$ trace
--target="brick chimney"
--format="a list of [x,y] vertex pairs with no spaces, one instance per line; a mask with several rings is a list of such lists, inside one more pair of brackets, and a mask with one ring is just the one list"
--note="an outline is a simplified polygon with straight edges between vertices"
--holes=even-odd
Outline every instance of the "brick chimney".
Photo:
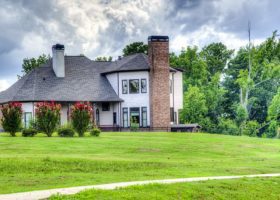
[[148,41],[148,55],[151,68],[150,69],[150,113],[151,127],[156,128],[170,128],[170,101],[169,78],[169,36],[149,36]]
[[57,77],[65,77],[65,68],[64,51],[64,45],[61,44],[57,44],[52,46],[52,64],[54,72]]

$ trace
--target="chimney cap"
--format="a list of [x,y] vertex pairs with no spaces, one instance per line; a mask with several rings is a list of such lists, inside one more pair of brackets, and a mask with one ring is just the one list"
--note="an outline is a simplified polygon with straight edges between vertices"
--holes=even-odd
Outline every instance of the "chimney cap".
[[155,36],[149,36],[148,39],[149,43],[150,41],[153,42],[168,42],[169,41],[169,37],[167,36],[161,36],[155,35],[157,36],[153,35]]
[[56,44],[52,46],[53,49],[60,50],[64,50],[64,45],[62,44]]

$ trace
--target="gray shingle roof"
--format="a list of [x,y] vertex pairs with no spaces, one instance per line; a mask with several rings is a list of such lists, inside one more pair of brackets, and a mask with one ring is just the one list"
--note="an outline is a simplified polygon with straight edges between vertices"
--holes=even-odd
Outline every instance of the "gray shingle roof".
[[102,74],[114,73],[115,72],[134,71],[144,71],[144,70],[148,71],[150,68],[149,62],[148,60],[148,56],[142,53],[135,53],[137,54],[130,55],[122,58],[122,59],[112,62],[104,68]]
[[37,68],[19,80],[7,90],[0,93],[0,103],[3,103],[11,101],[49,101],[53,100],[58,101],[122,101],[115,92],[105,76],[100,75],[105,66],[111,63],[103,62],[94,62],[83,56],[65,56],[65,78],[60,78],[56,77],[53,71],[51,61]]
[[[52,68],[52,62],[50,60],[45,64],[37,68],[23,77],[5,91],[0,92],[0,103],[4,103],[12,101],[52,101],[50,100],[59,101],[94,101],[96,102],[109,101],[113,102],[122,101],[118,96],[112,87],[104,74],[129,71],[148,71],[150,68],[148,56],[142,53],[139,53],[124,57],[120,60],[112,62],[100,62],[92,61],[84,56],[65,56],[65,78],[57,78]],[[177,70],[170,68],[171,73]]]

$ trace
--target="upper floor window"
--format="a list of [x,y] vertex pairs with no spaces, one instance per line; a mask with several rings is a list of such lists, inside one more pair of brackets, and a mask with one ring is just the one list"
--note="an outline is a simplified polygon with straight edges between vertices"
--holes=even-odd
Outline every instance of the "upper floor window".
[[141,93],[147,93],[147,80],[145,79],[141,79]]
[[174,93],[173,92],[173,82],[171,78],[170,80],[169,86],[170,88],[170,94]]
[[110,103],[109,102],[106,102],[102,103],[102,111],[110,111]]
[[133,80],[129,80],[129,93],[133,94],[138,93],[139,93],[139,80],[137,79],[131,79]]
[[128,92],[128,81],[126,80],[122,80],[122,92],[123,94],[127,94]]

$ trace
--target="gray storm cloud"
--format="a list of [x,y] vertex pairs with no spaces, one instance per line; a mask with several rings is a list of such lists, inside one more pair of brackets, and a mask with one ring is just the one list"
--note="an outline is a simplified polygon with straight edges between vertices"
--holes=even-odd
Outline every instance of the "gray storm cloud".
[[255,0],[238,0],[234,1],[228,0],[138,0],[98,0],[94,1],[88,0],[51,0],[45,1],[23,0],[16,0],[12,1],[2,0],[0,6],[0,80],[16,80],[16,76],[21,70],[21,63],[23,58],[37,56],[43,53],[49,54],[51,45],[58,42],[65,44],[67,55],[82,53],[93,59],[97,56],[106,55],[116,56],[121,54],[122,48],[127,44],[134,41],[146,41],[148,35],[155,34],[165,34],[171,37],[171,50],[175,51],[187,45],[204,45],[211,42],[220,40],[228,44],[232,40],[237,45],[243,45],[246,40],[246,27],[249,19],[252,24],[253,36],[259,40],[263,40],[279,27],[278,22],[280,15],[278,11],[280,2],[276,0],[259,1]]

